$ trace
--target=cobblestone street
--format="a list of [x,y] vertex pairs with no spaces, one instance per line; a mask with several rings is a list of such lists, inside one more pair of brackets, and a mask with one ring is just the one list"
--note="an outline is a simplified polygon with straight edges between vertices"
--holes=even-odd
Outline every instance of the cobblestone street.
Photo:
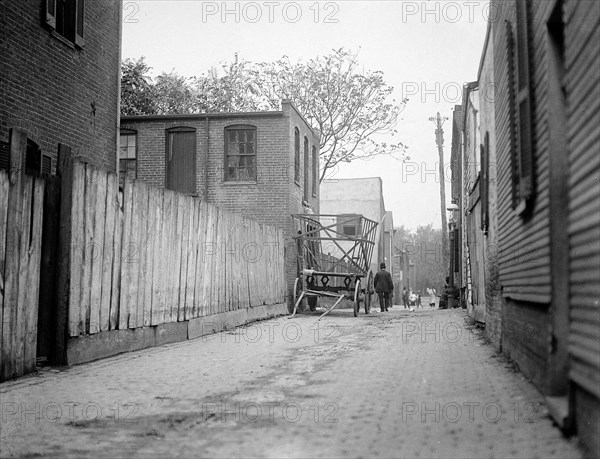
[[480,337],[480,331],[467,325],[462,310],[417,309],[414,313],[395,305],[389,312],[354,318],[350,309],[337,310],[317,323],[318,315],[279,318],[203,338],[127,354],[62,370],[46,369],[36,375],[0,385],[2,404],[2,456],[34,455],[80,457],[422,457],[497,457],[550,458],[580,457],[581,452],[552,425],[540,394]]

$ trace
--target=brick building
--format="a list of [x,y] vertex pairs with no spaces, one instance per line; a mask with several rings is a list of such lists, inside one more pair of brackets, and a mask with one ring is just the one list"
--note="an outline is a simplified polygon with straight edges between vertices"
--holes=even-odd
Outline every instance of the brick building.
[[290,290],[297,276],[296,247],[291,236],[296,233],[290,214],[308,212],[319,213],[319,137],[290,101],[283,100],[281,111],[184,115],[163,115],[121,116],[121,145],[120,168],[124,175],[141,180],[150,184],[197,196],[224,209],[238,212],[261,223],[275,226],[284,230],[286,245],[286,279]]
[[[598,49],[600,29],[600,2],[588,0],[491,0],[494,20],[490,21],[478,77],[479,107],[479,136],[472,148],[468,148],[465,137],[464,161],[479,148],[481,155],[478,177],[479,191],[469,185],[473,182],[465,175],[462,189],[465,221],[481,219],[478,225],[484,236],[485,330],[494,344],[510,357],[545,396],[552,418],[567,432],[576,432],[594,458],[600,453],[598,432],[600,428],[600,292],[600,186],[597,179],[600,165],[600,56]],[[465,259],[471,270],[473,266],[468,241],[464,241]],[[467,214],[476,194],[480,212]]]
[[69,147],[78,158],[115,171],[119,112],[121,15],[122,7],[121,0],[90,1],[86,0],[70,0],[42,1],[3,1],[0,19],[0,76],[0,167],[6,167],[10,128],[25,130],[28,140],[27,167],[39,170],[54,171],[59,143]]

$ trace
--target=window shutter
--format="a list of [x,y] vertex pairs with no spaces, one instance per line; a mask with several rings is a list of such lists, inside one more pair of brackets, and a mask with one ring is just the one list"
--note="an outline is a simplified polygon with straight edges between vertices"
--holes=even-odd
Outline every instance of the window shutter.
[[511,159],[512,207],[516,208],[519,201],[519,164],[517,151],[516,132],[516,111],[515,104],[516,100],[515,89],[515,55],[512,24],[506,20],[506,44],[507,54],[508,98],[508,109],[509,137],[510,159]]
[[42,168],[41,172],[49,175],[51,174],[52,164],[52,160],[50,156],[46,155],[42,155]]
[[517,40],[517,101],[519,165],[519,202],[528,201],[533,195],[533,143],[531,113],[531,91],[529,57],[529,23],[530,19],[529,10],[530,1],[516,1]]
[[0,141],[0,170],[4,170],[8,171],[9,170],[10,160],[9,156],[10,154],[10,146],[8,142],[4,142]]
[[75,0],[76,5],[75,37],[75,44],[80,47],[85,47],[85,41],[83,37],[84,21],[84,0]]
[[56,10],[57,6],[56,4],[56,0],[45,0],[45,23],[50,27],[54,29],[56,28]]
[[484,145],[481,146],[481,173],[480,188],[481,210],[481,228],[485,235],[487,234],[489,221],[489,151],[489,134],[487,131],[484,138]]

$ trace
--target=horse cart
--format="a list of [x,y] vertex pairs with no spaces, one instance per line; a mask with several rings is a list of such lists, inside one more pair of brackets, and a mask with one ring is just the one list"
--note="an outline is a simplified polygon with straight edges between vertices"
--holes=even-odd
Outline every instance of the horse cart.
[[301,303],[305,300],[311,310],[315,311],[319,297],[328,297],[337,300],[319,318],[319,320],[334,309],[344,299],[353,301],[354,317],[358,315],[362,302],[366,315],[370,312],[371,299],[374,292],[374,276],[370,266],[374,247],[378,223],[359,215],[308,214],[292,214],[297,233],[294,237],[297,244],[297,255],[298,274],[294,286],[294,308],[290,319],[295,315]]

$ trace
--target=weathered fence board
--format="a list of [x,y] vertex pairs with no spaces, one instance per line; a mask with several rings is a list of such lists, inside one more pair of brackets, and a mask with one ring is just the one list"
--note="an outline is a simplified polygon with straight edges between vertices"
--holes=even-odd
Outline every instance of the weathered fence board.
[[156,215],[160,206],[159,201],[160,197],[158,188],[150,187],[148,190],[148,217],[143,250],[147,252],[145,263],[146,283],[143,290],[144,296],[144,318],[143,322],[144,326],[149,326],[152,322],[152,287],[154,272],[154,257],[152,256],[156,237],[155,229],[156,219]]
[[147,248],[147,230],[149,207],[149,187],[144,183],[137,183],[138,192],[135,206],[138,222],[136,230],[137,238],[137,262],[135,263],[137,270],[136,315],[135,323],[137,327],[143,326],[145,321],[145,312],[146,308],[145,299],[146,283],[149,281],[147,275],[147,266],[146,262],[149,255]]
[[27,139],[23,132],[12,130],[10,136],[11,140],[10,173],[0,171],[0,380],[5,380],[20,376],[35,369],[37,352],[37,334],[40,276],[45,181],[41,178],[24,174],[21,162],[24,155]]
[[95,333],[100,332],[101,328],[102,283],[103,251],[105,235],[106,205],[107,174],[97,170],[92,170],[91,176],[93,181],[92,186],[94,197],[94,204],[92,208],[95,211],[93,217],[93,232],[88,251],[91,256],[90,318],[90,333]]
[[[43,219],[44,189],[45,184],[42,178],[31,178],[33,189],[31,207],[32,210],[24,221],[30,224],[30,235],[27,242],[27,283],[20,286],[26,290],[25,315],[26,315],[25,336],[25,343],[23,366],[24,374],[35,370],[36,365],[37,347],[38,306],[39,298],[42,237]],[[30,186],[28,182],[24,186]]]
[[161,266],[162,261],[161,256],[163,216],[162,211],[164,199],[164,194],[162,190],[156,189],[155,198],[154,217],[153,240],[153,246],[152,250],[153,256],[153,273],[152,292],[151,315],[151,325],[156,325],[160,323],[159,315],[160,311],[160,305],[162,292],[160,286],[160,280],[162,275]]
[[[4,305],[5,283],[5,263],[7,255],[6,250],[6,245],[4,241],[6,241],[8,207],[9,183],[9,178],[7,173],[0,170],[0,241],[3,241],[0,244],[0,305]],[[2,309],[0,309],[0,358],[3,363],[6,356],[3,351],[4,341],[4,314]],[[0,378],[2,377],[4,372],[0,369]]]
[[126,179],[123,188],[123,221],[121,241],[121,266],[117,268],[120,273],[120,293],[119,310],[118,329],[124,329],[128,328],[129,312],[129,290],[132,286],[131,263],[131,256],[130,252],[131,242],[131,223],[133,202],[132,191],[133,185],[131,181]]
[[220,209],[196,198],[125,179],[121,198],[116,176],[93,166],[75,162],[73,169],[71,201],[71,217],[73,224],[71,235],[69,326],[69,336],[75,336],[116,329],[135,328],[190,319],[249,307],[285,302],[285,288],[282,232]]
[[185,284],[185,288],[180,291],[179,311],[178,318],[179,321],[185,320],[189,315],[194,302],[194,292],[195,288],[194,284],[197,252],[197,235],[196,230],[198,222],[198,208],[196,200],[187,200],[186,215],[183,222],[184,235],[183,239],[181,265],[181,284]]
[[114,236],[112,258],[111,294],[109,318],[110,322],[109,327],[110,330],[118,329],[120,313],[120,302],[122,249],[122,240],[123,216],[121,207],[122,205],[122,196],[118,190],[118,181],[115,185],[115,195],[107,197],[114,201],[115,206],[114,211]]
[[90,312],[91,289],[92,281],[91,276],[93,261],[94,213],[95,215],[95,199],[97,188],[96,183],[97,177],[93,177],[93,170],[89,167],[85,167],[84,190],[84,206],[82,210],[83,216],[83,238],[82,275],[80,283],[81,287],[80,305],[80,319],[82,323],[82,333],[95,333],[95,330],[90,330]]
[[16,276],[13,290],[16,294],[16,333],[13,333],[11,338],[12,353],[16,356],[15,365],[15,370],[16,374],[23,374],[24,344],[27,332],[26,325],[26,297],[28,289],[28,258],[29,236],[29,227],[30,215],[28,212],[32,205],[32,194],[31,177],[25,176],[22,179],[21,199],[18,207],[17,218],[21,221],[17,222],[17,226],[19,233],[16,238],[17,244],[16,249],[18,254],[19,260],[18,266],[15,272]]
[[101,280],[102,286],[101,290],[100,311],[99,317],[100,331],[106,331],[110,329],[110,311],[113,287],[112,289],[113,276],[112,275],[115,237],[115,231],[116,213],[118,206],[118,183],[116,174],[111,172],[107,174],[105,201],[104,237],[102,249],[102,275]]
[[205,261],[204,254],[206,238],[207,210],[207,205],[205,201],[197,202],[198,212],[198,222],[196,231],[197,239],[196,271],[195,275],[194,298],[194,304],[192,308],[191,318],[196,318],[201,316],[204,303],[205,293],[204,285],[205,277]]

